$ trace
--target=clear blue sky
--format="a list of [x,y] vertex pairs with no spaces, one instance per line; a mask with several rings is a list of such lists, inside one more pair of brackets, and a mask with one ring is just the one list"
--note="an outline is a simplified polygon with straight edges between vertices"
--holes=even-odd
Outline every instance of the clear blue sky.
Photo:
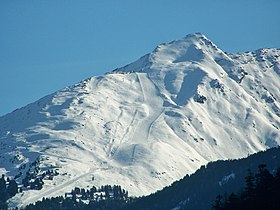
[[0,116],[25,105],[62,88],[73,84],[91,76],[100,75],[113,69],[129,63],[154,49],[155,46],[163,42],[168,42],[194,32],[202,32],[224,51],[233,52],[253,50],[265,47],[271,47],[280,48],[280,0],[202,0],[198,1],[178,0],[78,0],[0,0]]

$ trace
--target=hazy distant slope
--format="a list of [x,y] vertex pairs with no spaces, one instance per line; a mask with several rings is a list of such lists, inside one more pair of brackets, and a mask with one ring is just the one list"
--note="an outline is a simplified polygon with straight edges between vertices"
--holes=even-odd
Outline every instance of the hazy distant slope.
[[62,194],[76,186],[85,187],[89,185],[120,184],[133,195],[149,194],[188,174],[195,172],[200,166],[214,160],[242,157],[255,152],[279,145],[280,109],[279,99],[280,49],[262,49],[255,52],[232,54],[226,54],[218,48],[201,33],[185,36],[183,39],[160,45],[151,53],[146,55],[135,62],[105,75],[91,78],[71,87],[66,88],[0,118],[0,171],[13,176],[22,172],[21,180],[33,161],[39,160],[40,173],[50,168],[58,168],[60,174],[52,180],[46,180],[43,188],[40,192],[24,191],[23,195],[18,201],[20,205],[32,202],[44,196],[52,196]]

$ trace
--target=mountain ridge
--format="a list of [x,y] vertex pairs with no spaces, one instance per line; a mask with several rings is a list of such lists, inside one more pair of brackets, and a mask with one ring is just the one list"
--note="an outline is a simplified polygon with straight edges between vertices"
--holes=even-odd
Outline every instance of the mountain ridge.
[[0,172],[12,176],[23,174],[17,181],[21,182],[34,161],[39,161],[39,174],[51,168],[57,169],[60,173],[53,181],[45,181],[43,189],[38,192],[30,190],[24,191],[17,205],[25,205],[46,196],[56,196],[76,186],[115,184],[121,185],[133,195],[145,195],[160,189],[187,174],[193,174],[202,164],[219,159],[239,158],[280,144],[279,130],[280,124],[279,94],[280,49],[262,49],[252,53],[227,54],[222,51],[203,35],[193,34],[179,40],[160,45],[153,52],[126,66],[115,70],[102,76],[92,77],[77,84],[49,95],[29,105],[0,118],[1,163]]

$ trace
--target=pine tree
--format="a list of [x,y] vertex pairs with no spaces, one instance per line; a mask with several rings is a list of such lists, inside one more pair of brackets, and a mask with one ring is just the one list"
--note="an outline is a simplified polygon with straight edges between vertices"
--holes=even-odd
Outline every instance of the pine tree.
[[217,195],[219,196],[216,196],[216,201],[215,199],[213,206],[212,204],[212,209],[215,210],[222,210],[223,208],[222,209],[223,205],[223,202],[222,201],[223,197],[221,195]]
[[7,192],[9,196],[10,197],[11,197],[15,196],[18,191],[18,185],[15,180],[11,180],[9,183],[9,184],[7,188]]
[[6,183],[5,177],[3,174],[0,180],[0,208],[1,210],[3,209],[7,209],[7,206],[6,201],[8,198]]
[[240,197],[237,195],[233,193],[232,192],[228,198],[228,203],[226,209],[235,210],[233,209],[238,209],[238,206],[240,201]]
[[259,164],[259,170],[257,174],[256,175],[256,183],[258,186],[258,188],[262,188],[261,187],[270,183],[273,181],[273,175],[266,169],[266,165],[265,164],[261,164],[260,166]]
[[254,175],[250,169],[248,170],[248,174],[245,178],[245,184],[246,182],[245,188],[243,194],[243,199],[245,200],[249,200],[254,196],[256,184],[255,183],[255,179]]

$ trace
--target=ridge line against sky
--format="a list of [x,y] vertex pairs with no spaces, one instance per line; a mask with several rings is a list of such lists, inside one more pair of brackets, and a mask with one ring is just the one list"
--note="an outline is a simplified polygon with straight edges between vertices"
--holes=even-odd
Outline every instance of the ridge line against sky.
[[274,0],[239,0],[233,1],[215,0],[211,1],[161,0],[150,1],[144,0],[138,2],[126,0],[91,1],[87,0],[81,1],[68,0],[54,1],[40,1],[1,0],[0,5],[0,105],[0,116],[26,105],[48,94],[92,76],[99,75],[132,62],[147,53],[151,52],[158,44],[181,38],[190,33],[202,32],[221,49],[228,52],[252,51],[261,48],[280,48],[280,29],[279,25],[280,15],[279,11],[280,1]]

